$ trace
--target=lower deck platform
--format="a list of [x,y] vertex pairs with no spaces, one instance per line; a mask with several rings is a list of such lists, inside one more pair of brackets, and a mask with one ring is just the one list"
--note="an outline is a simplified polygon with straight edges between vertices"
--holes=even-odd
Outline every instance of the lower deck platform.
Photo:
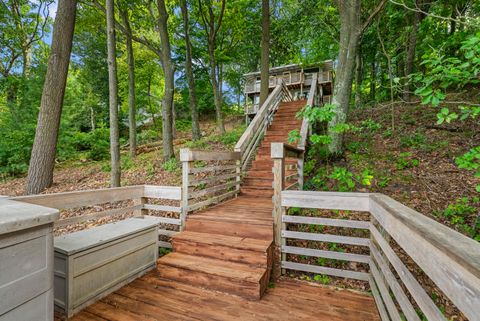
[[[250,301],[236,296],[203,289],[160,278],[158,271],[154,270],[88,307],[69,320],[76,321],[88,320],[92,321],[101,320],[135,321],[142,320],[313,320],[336,321],[373,321],[380,320],[373,297],[360,293],[320,286],[311,285],[307,283],[285,278],[280,279],[273,287],[268,289],[263,298],[258,301]],[[60,319],[57,315],[56,320]]]

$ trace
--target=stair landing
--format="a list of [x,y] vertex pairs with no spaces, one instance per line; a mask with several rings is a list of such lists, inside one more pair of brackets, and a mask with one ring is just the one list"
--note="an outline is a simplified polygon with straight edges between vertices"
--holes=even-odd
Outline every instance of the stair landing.
[[380,321],[373,298],[367,295],[345,290],[339,290],[284,278],[279,280],[274,287],[267,290],[261,301],[253,301],[219,292],[208,290],[169,280],[162,279],[159,271],[154,270],[88,307],[73,317],[71,321],[96,321],[115,320],[119,321],[136,320],[242,320],[307,320],[330,321]]

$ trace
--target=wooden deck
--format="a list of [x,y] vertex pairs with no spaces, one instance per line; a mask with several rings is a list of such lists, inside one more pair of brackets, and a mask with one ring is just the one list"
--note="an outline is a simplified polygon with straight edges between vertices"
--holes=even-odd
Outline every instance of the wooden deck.
[[337,321],[375,321],[379,319],[373,297],[346,290],[339,290],[310,284],[290,279],[281,279],[274,288],[268,289],[261,301],[253,301],[220,292],[212,291],[160,278],[158,271],[153,271],[94,304],[88,307],[70,320],[74,321],[93,320],[115,320],[119,321],[142,320],[314,320]]

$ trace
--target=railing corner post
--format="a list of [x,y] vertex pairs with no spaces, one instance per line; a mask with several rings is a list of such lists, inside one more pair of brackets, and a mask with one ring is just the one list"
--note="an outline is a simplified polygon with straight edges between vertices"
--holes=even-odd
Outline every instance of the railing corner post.
[[185,224],[189,209],[189,185],[190,159],[190,154],[191,154],[189,149],[181,149],[180,154],[180,159],[182,163],[182,181],[181,200],[180,227],[180,231],[183,231],[185,227]]

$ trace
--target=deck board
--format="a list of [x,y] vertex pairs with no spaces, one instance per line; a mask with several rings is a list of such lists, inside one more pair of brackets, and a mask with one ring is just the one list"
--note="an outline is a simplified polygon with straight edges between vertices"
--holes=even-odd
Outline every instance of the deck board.
[[232,295],[200,288],[181,283],[160,278],[156,270],[127,285],[85,309],[71,319],[72,321],[95,320],[113,320],[117,321],[140,320],[302,320],[339,321],[380,321],[373,298],[365,294],[315,285],[286,278],[281,278],[274,288],[268,289],[261,301],[251,301]]

